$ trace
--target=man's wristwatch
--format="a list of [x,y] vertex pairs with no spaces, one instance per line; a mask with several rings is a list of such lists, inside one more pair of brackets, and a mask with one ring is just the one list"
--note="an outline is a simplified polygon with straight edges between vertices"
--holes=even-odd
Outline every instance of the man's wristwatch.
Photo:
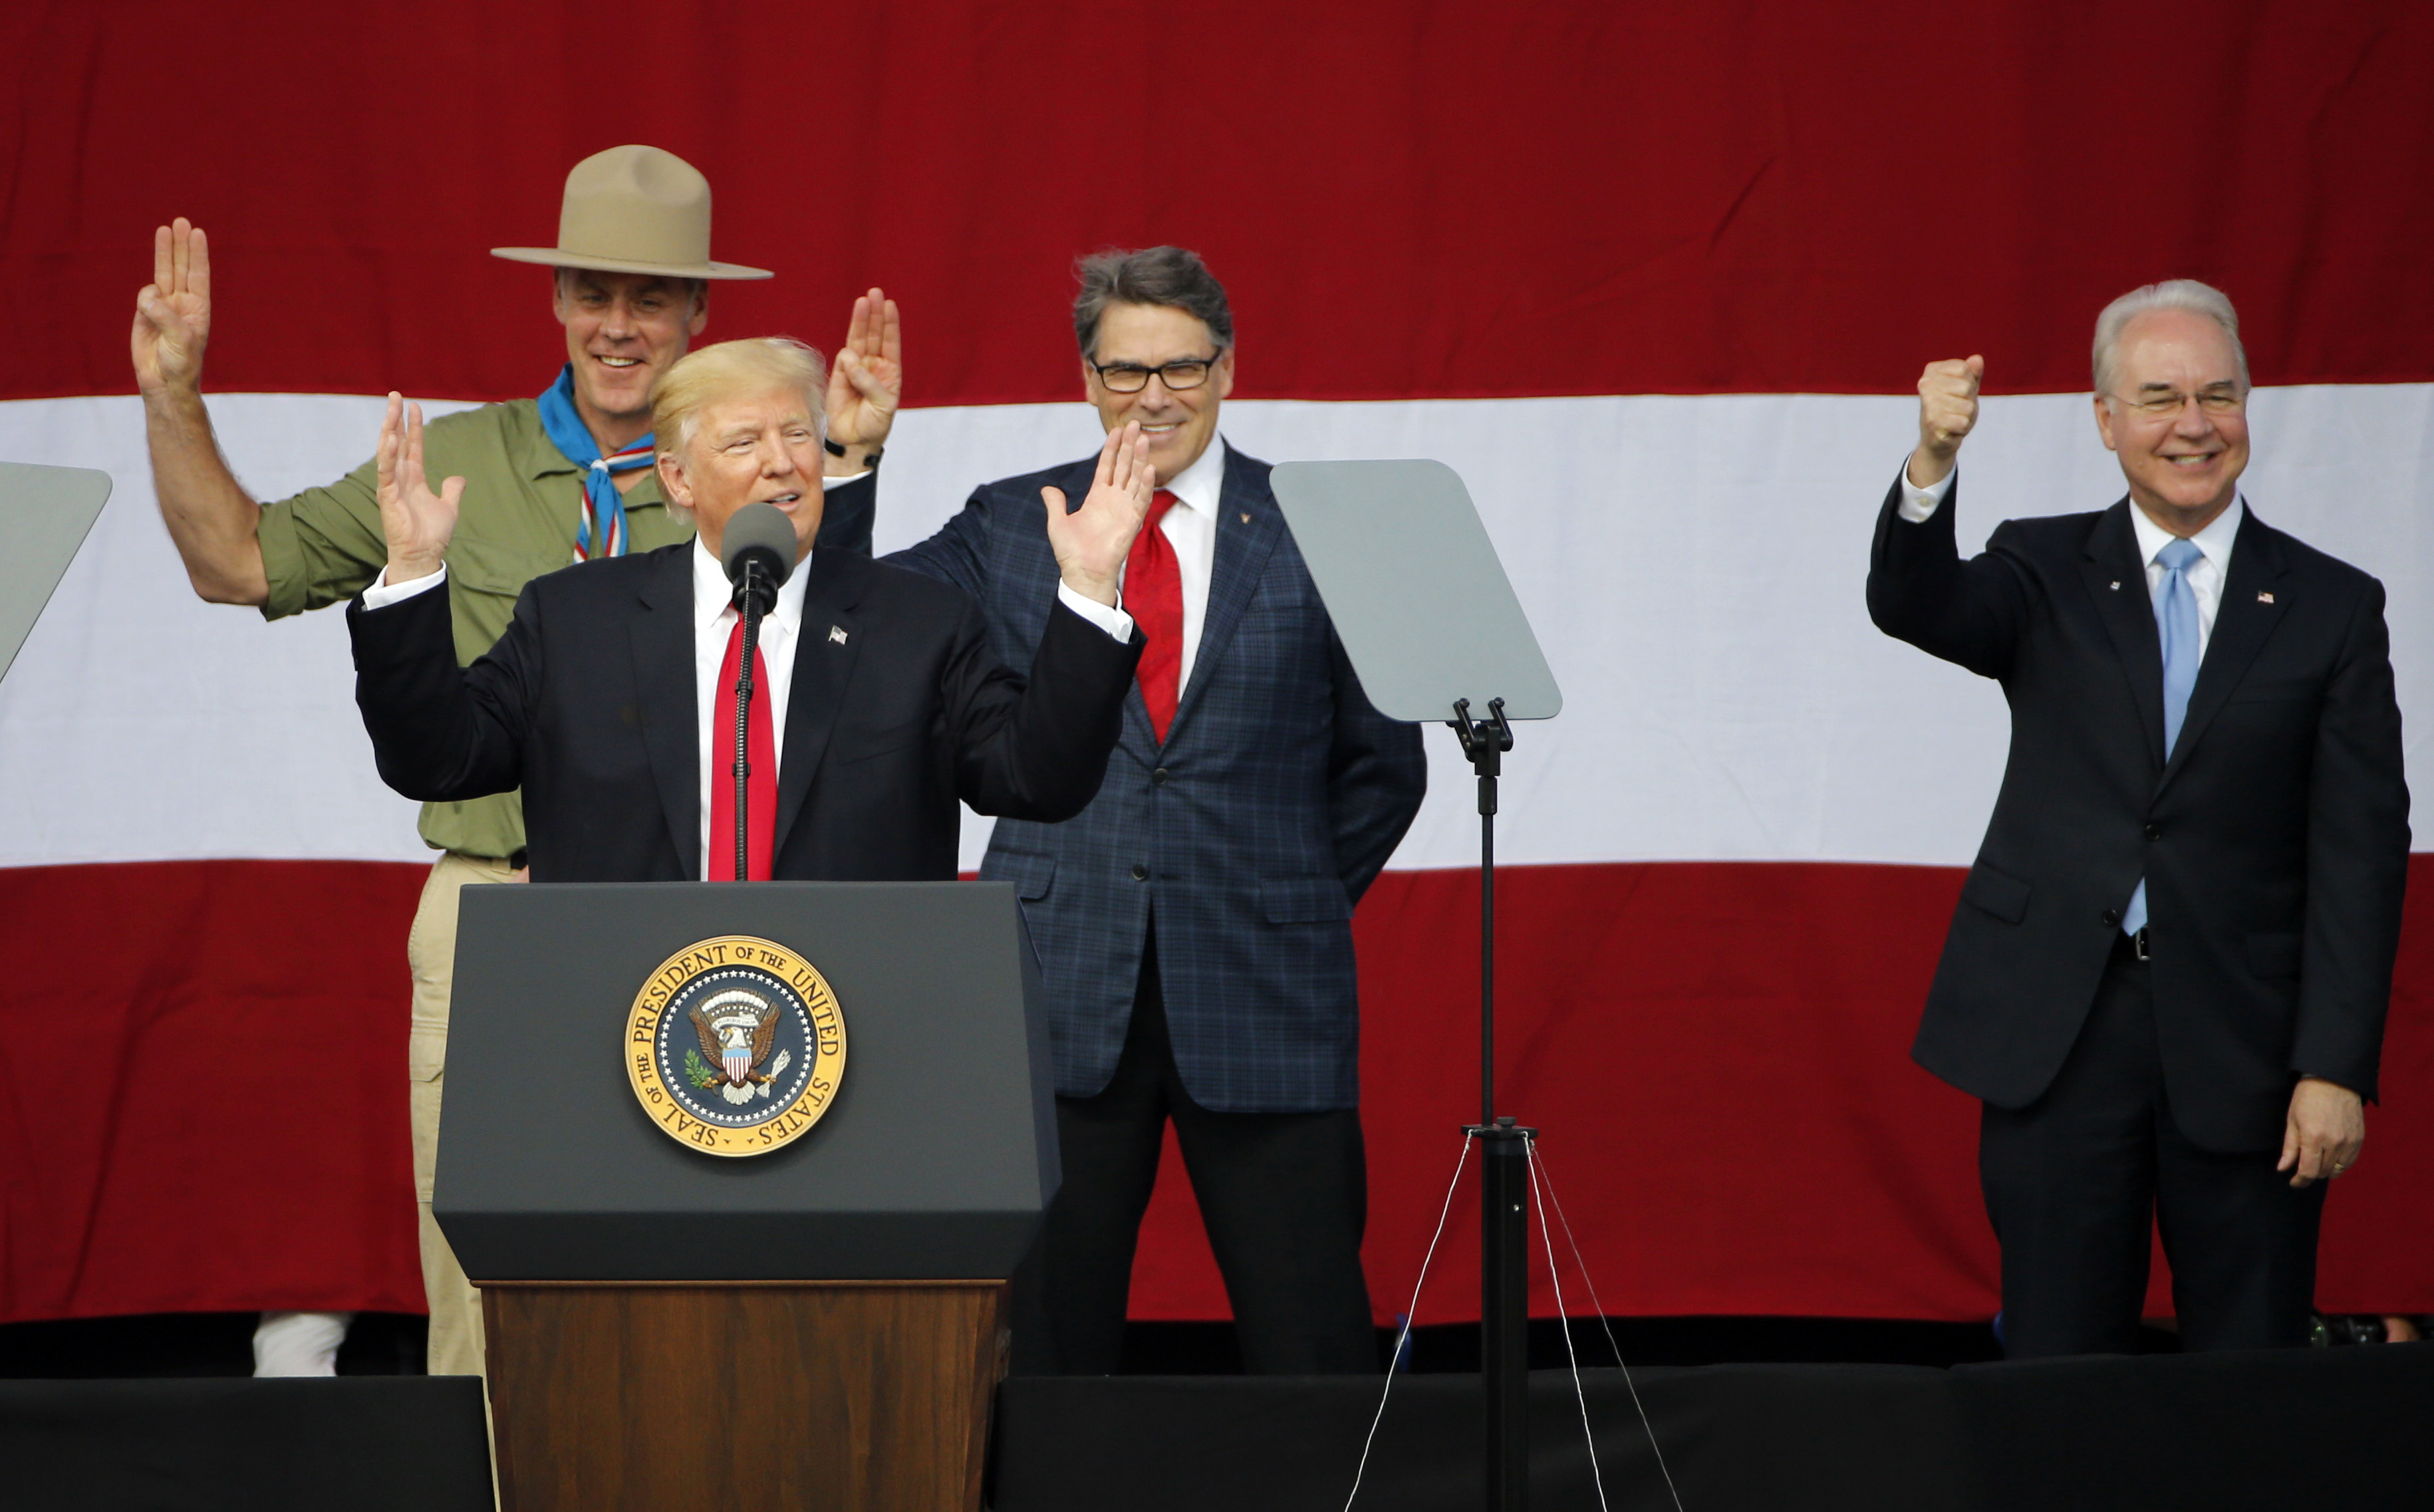
[[[848,448],[833,439],[824,438],[823,446],[828,455],[841,458],[848,455]],[[875,448],[866,451],[864,459],[866,466],[875,468],[881,460],[883,449]]]

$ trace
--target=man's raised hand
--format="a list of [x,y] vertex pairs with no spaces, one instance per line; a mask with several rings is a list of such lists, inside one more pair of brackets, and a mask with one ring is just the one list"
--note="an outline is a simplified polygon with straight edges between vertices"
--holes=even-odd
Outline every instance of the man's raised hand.
[[1118,606],[1122,568],[1149,508],[1155,490],[1153,470],[1147,456],[1148,443],[1136,421],[1108,434],[1098,458],[1092,486],[1079,508],[1069,514],[1065,492],[1053,487],[1042,487],[1049,539],[1065,584],[1083,595],[1106,606]]
[[440,569],[456,520],[466,480],[449,476],[437,495],[429,489],[424,466],[423,420],[419,404],[407,404],[399,393],[390,393],[377,453],[378,503],[388,553],[386,582],[393,586],[429,576]]
[[1925,489],[1938,483],[1952,471],[1960,445],[1975,425],[1979,412],[1979,392],[1985,365],[1981,354],[1928,364],[1917,386],[1921,399],[1920,441],[1907,468],[1910,483]]
[[900,400],[902,382],[900,326],[897,304],[875,286],[855,301],[848,335],[831,366],[826,399],[829,438],[848,450],[848,460],[858,471],[864,457],[850,455],[858,448],[864,454],[880,450],[887,438]]
[[138,292],[131,336],[131,352],[140,392],[149,395],[167,387],[198,389],[211,317],[211,281],[206,233],[181,217],[155,232],[155,281]]

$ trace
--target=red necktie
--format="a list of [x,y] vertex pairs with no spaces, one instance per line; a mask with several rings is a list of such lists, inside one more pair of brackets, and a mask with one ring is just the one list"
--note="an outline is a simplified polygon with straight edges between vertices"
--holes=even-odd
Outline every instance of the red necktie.
[[[718,677],[718,693],[711,744],[712,771],[709,881],[735,881],[735,796],[732,765],[735,719],[735,685],[740,666],[743,626],[740,614],[730,635]],[[778,774],[765,659],[756,643],[747,735],[748,786],[748,880],[771,880]]]
[[1179,568],[1174,548],[1160,528],[1160,522],[1176,501],[1172,491],[1158,490],[1127,556],[1122,605],[1145,635],[1146,643],[1136,673],[1155,735],[1162,745],[1177,708],[1184,619]]

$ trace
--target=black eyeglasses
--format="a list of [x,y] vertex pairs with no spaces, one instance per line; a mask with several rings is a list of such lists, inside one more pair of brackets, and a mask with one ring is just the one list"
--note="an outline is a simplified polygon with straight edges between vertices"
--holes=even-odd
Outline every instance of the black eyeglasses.
[[1113,393],[1134,393],[1143,390],[1154,374],[1169,391],[1190,390],[1204,385],[1222,352],[1208,358],[1176,360],[1154,367],[1126,363],[1103,364],[1085,358],[1103,386]]

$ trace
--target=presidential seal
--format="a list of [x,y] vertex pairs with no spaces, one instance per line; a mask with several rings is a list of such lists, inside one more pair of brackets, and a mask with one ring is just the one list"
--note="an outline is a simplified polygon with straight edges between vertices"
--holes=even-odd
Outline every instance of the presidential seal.
[[628,1081],[643,1108],[668,1136],[704,1153],[733,1158],[768,1153],[802,1136],[828,1111],[839,1086],[847,1050],[843,1018],[829,984],[807,961],[781,945],[751,936],[721,936],[698,942],[670,957],[653,972],[634,1002],[626,1031]]

